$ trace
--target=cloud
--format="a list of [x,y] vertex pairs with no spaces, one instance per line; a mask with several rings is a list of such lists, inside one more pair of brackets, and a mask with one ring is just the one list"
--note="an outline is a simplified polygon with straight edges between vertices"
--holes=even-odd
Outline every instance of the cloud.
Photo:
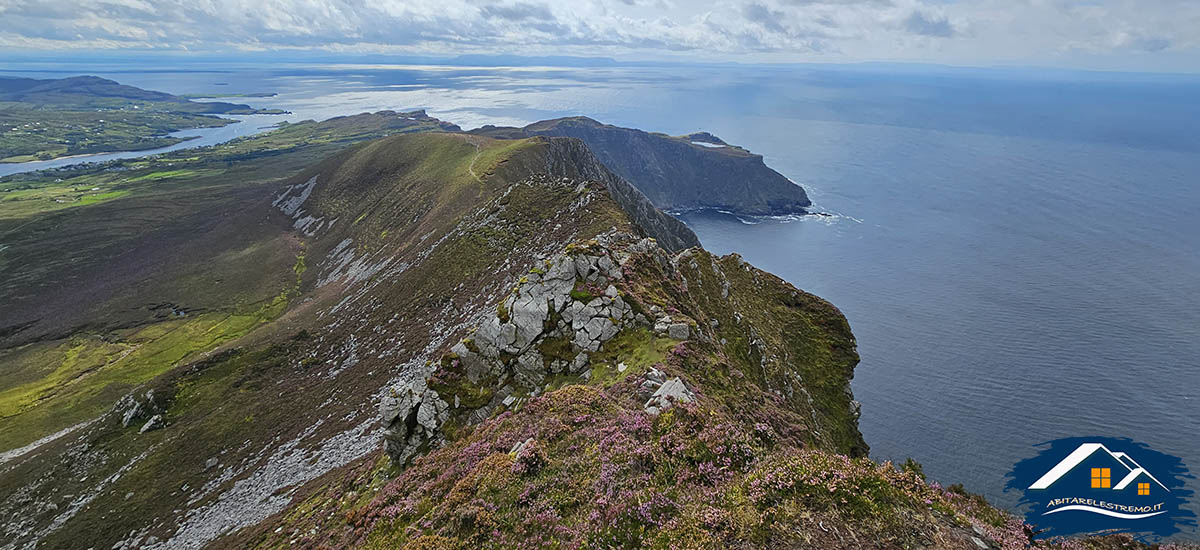
[[943,16],[929,16],[919,11],[914,11],[905,21],[904,25],[907,30],[913,33],[926,36],[947,38],[955,35],[955,30],[953,26],[947,18]]
[[896,60],[959,63],[1036,62],[1080,56],[1157,55],[1200,60],[1200,2],[1189,0],[955,0],[574,0],[568,3],[537,0],[107,0],[0,0],[0,49],[185,49],[196,51],[320,49],[338,52],[566,54],[642,58],[687,56],[706,60],[829,61]]
[[544,5],[524,2],[519,2],[514,4],[508,5],[485,6],[481,8],[482,15],[486,17],[493,17],[511,21],[534,20],[544,21],[555,19],[548,6]]
[[784,17],[783,13],[778,11],[773,11],[763,4],[756,2],[751,2],[742,7],[742,15],[749,21],[760,25],[764,28],[773,32],[782,33],[786,32],[780,22]]

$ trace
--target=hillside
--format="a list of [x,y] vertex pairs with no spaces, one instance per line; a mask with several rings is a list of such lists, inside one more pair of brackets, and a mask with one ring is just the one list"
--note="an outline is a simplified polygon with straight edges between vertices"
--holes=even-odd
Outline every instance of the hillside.
[[[421,113],[386,112],[303,124],[211,149],[15,180],[32,186],[103,180],[125,194],[50,211],[22,210],[0,227],[0,239],[24,238],[18,249],[0,250],[0,267],[7,270],[4,300],[43,316],[5,318],[0,368],[0,548],[599,548],[1026,548],[1023,524],[959,489],[926,483],[917,465],[876,464],[868,459],[849,385],[858,357],[849,324],[835,307],[732,255],[719,257],[701,249],[690,230],[659,210],[575,138],[495,139],[453,131]],[[1119,537],[1038,548],[1145,548]],[[44,244],[63,241],[73,252],[67,258],[32,271],[57,257]]]
[[514,138],[540,135],[578,138],[582,140],[608,168],[637,187],[658,207],[665,210],[680,211],[710,208],[748,215],[772,215],[803,214],[811,204],[803,188],[765,165],[761,156],[729,144],[706,132],[677,137],[603,124],[586,117],[570,117],[538,122],[522,128],[485,126],[472,132],[498,138]]
[[79,76],[60,79],[39,79],[0,77],[0,162],[21,162],[103,152],[152,149],[179,143],[183,139],[166,136],[171,132],[184,129],[224,126],[238,121],[213,115],[280,114],[279,110],[256,109],[247,105],[222,102],[198,102],[161,92],[145,90],[93,76]]

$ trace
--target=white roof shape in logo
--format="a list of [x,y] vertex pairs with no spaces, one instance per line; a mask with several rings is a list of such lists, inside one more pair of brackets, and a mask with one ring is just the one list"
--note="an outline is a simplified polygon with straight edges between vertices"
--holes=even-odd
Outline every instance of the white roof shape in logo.
[[1112,452],[1102,444],[1096,443],[1083,443],[1076,449],[1030,486],[1029,489],[1046,489],[1089,457],[1096,452],[1102,450],[1122,465],[1126,467],[1129,471],[1112,490],[1122,490],[1138,477],[1143,474],[1165,489],[1169,489],[1124,452]]

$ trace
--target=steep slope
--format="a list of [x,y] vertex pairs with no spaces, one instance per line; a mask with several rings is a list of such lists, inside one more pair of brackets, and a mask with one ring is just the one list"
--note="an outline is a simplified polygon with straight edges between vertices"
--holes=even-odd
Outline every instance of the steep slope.
[[[608,231],[641,233],[605,188],[620,184],[571,140],[498,141],[455,134],[429,133],[394,137],[354,147],[289,180],[271,199],[247,206],[246,216],[293,235],[296,255],[290,262],[263,261],[260,274],[265,280],[290,277],[296,286],[279,296],[285,312],[271,313],[271,321],[199,362],[176,369],[138,389],[98,420],[0,466],[0,487],[4,540],[42,542],[42,547],[112,547],[123,540],[132,546],[175,537],[172,546],[194,547],[231,528],[246,526],[287,504],[286,492],[272,495],[380,448],[375,399],[391,378],[415,372],[431,354],[452,344],[482,311],[496,311],[492,300],[538,260],[569,243]],[[665,238],[694,242],[694,236],[658,212]],[[236,250],[236,257],[257,258],[259,252]],[[107,511],[115,506],[125,511],[117,519]],[[590,173],[608,182],[583,179]]]
[[728,144],[706,132],[677,137],[603,124],[586,117],[570,117],[538,122],[520,129],[485,126],[472,132],[499,138],[511,138],[537,135],[574,137],[582,140],[608,168],[637,187],[658,207],[667,210],[685,210],[712,208],[752,215],[778,215],[804,213],[811,204],[803,189],[764,164],[762,157]]
[[299,293],[295,271],[304,244],[290,225],[264,223],[280,182],[354,143],[385,135],[439,130],[448,126],[419,112],[381,112],[290,124],[272,132],[203,149],[4,178],[0,188],[0,324],[0,456],[97,417],[136,386],[275,319]]
[[[837,308],[731,256],[717,257],[696,247],[679,249],[696,238],[622,185],[577,139],[540,137],[504,141],[451,132],[421,132],[359,143],[263,188],[225,217],[231,226],[190,251],[194,265],[235,261],[264,281],[286,281],[258,324],[113,399],[111,410],[32,450],[0,458],[0,548],[402,548],[550,547],[1025,548],[1024,525],[971,495],[925,483],[916,465],[900,468],[868,461],[849,384],[858,358],[849,325]],[[144,279],[132,276],[122,283],[135,293]],[[1139,548],[1120,540],[1094,548]],[[206,291],[225,293],[217,280]]]

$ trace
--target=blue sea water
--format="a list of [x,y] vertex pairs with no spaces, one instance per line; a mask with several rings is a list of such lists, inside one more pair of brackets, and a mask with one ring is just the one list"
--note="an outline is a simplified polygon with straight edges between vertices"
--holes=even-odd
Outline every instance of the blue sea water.
[[852,389],[863,405],[860,426],[876,459],[917,459],[933,479],[959,483],[1009,507],[1019,496],[1003,493],[1006,472],[1042,441],[1071,436],[1127,437],[1174,455],[1200,473],[1200,135],[1200,78],[1185,76],[881,66],[752,67],[748,66],[482,67],[379,64],[375,65],[195,64],[180,70],[141,71],[117,65],[4,66],[0,73],[48,77],[89,72],[144,87],[179,93],[278,92],[279,97],[236,99],[255,106],[291,109],[290,120],[327,117],[370,110],[419,108],[468,128],[485,124],[522,124],[550,117],[584,114],[606,122],[677,134],[705,130],[764,155],[768,164],[807,189],[818,210],[833,215],[786,220],[746,219],[711,211],[682,215],[712,252],[734,253],[837,305],[852,323],[862,357]]

